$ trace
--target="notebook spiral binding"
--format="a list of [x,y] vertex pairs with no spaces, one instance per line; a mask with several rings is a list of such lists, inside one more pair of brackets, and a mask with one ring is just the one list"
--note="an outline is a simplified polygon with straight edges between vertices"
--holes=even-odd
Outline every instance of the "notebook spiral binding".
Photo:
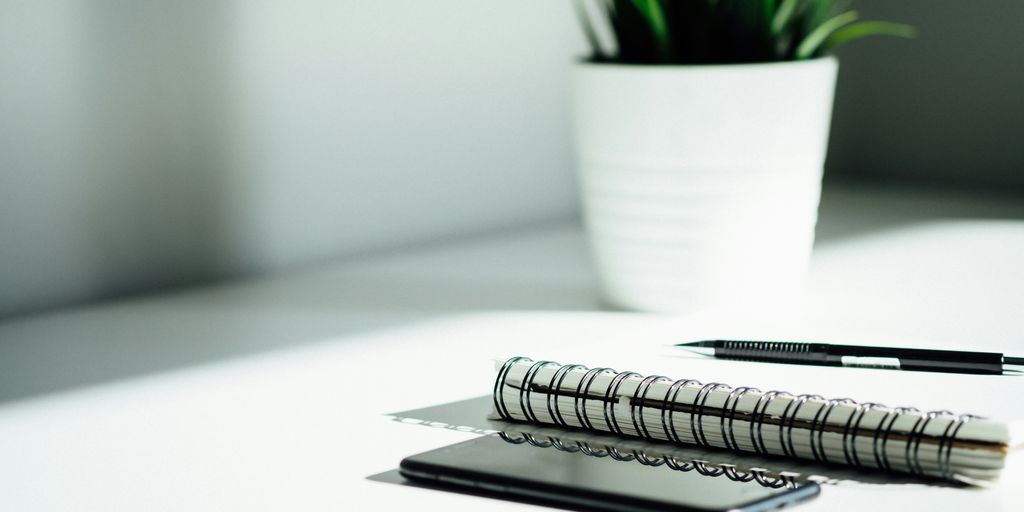
[[572,441],[567,443],[554,436],[542,436],[546,439],[541,439],[536,435],[524,432],[516,433],[501,431],[497,435],[505,441],[514,444],[527,444],[540,448],[550,448],[569,453],[581,453],[588,456],[601,458],[606,457],[622,462],[634,461],[646,466],[656,467],[663,466],[676,471],[685,472],[695,471],[703,476],[712,477],[724,476],[732,481],[747,482],[753,481],[765,487],[774,488],[793,488],[797,486],[796,475],[782,473],[773,477],[766,469],[752,468],[745,472],[730,464],[714,464],[698,459],[684,459],[668,454],[651,454],[635,449],[624,450],[605,444],[596,446],[584,441]]
[[[905,471],[917,475],[954,479],[951,457],[955,438],[966,423],[979,417],[967,414],[956,415],[946,410],[923,413],[917,409],[905,407],[890,408],[873,402],[860,403],[848,398],[828,399],[812,394],[794,395],[786,391],[772,390],[764,392],[752,387],[733,387],[720,383],[704,383],[691,379],[672,380],[659,374],[645,377],[635,372],[617,372],[610,368],[589,368],[578,364],[562,365],[553,361],[537,361],[521,356],[508,359],[498,372],[493,391],[494,408],[503,420],[515,420],[506,406],[506,380],[511,369],[518,364],[531,364],[518,391],[518,403],[528,422],[539,422],[531,397],[539,385],[535,381],[542,368],[559,366],[546,384],[546,406],[548,415],[560,426],[569,427],[557,398],[568,395],[573,397],[573,412],[579,426],[595,431],[587,403],[596,399],[590,391],[599,375],[614,375],[601,397],[603,420],[612,433],[629,436],[621,426],[629,424],[639,437],[657,441],[663,440],[652,435],[643,414],[651,387],[658,382],[672,382],[664,396],[656,398],[664,403],[675,404],[682,389],[699,389],[689,405],[692,409],[687,426],[693,439],[701,446],[714,447],[708,442],[704,419],[708,399],[715,390],[729,390],[721,416],[708,416],[717,419],[718,430],[726,449],[740,451],[737,435],[748,435],[755,453],[770,456],[763,429],[770,404],[781,396],[791,400],[779,418],[778,440],[784,455],[798,458],[793,433],[801,409],[811,400],[826,402],[812,418],[809,429],[810,448],[813,459],[822,463],[842,463],[859,468],[869,467],[857,453],[856,443],[862,432],[861,423],[866,413],[873,409],[884,409],[885,413],[876,429],[870,431],[874,468],[895,470],[887,450],[896,420],[905,415],[919,416],[911,429],[898,433],[906,438],[903,453]],[[938,439],[937,461],[939,475],[926,470],[921,462],[920,447],[929,423],[941,416],[954,417]],[[824,435],[832,412],[839,404],[856,408],[844,423],[841,433],[843,460],[831,460],[825,450]],[[748,432],[738,432],[734,425],[740,400],[746,393],[761,393],[750,415]],[[615,406],[621,385],[629,378],[643,378],[629,398],[629,419],[619,418]],[[660,425],[669,441],[686,444],[678,434],[674,408],[660,408]],[[574,371],[586,371],[572,393],[562,390],[566,377]]]

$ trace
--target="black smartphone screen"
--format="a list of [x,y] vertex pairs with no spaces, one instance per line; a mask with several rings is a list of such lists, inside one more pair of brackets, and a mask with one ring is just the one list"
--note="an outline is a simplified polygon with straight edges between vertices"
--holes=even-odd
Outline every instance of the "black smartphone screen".
[[701,472],[690,462],[650,458],[639,452],[625,453],[560,444],[556,447],[548,443],[526,443],[507,436],[490,435],[412,456],[403,460],[400,467],[402,475],[415,481],[460,487],[486,493],[494,493],[547,501],[583,508],[610,510],[665,510],[718,511],[733,510],[756,511],[773,509],[816,496],[819,491],[818,485],[808,481],[802,485],[774,487],[764,481],[733,473],[731,478],[720,469],[709,470],[699,464]]

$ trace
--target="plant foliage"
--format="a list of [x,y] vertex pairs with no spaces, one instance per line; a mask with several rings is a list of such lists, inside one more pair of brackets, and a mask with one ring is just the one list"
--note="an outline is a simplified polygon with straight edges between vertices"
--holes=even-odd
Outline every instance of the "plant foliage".
[[[708,64],[800,60],[818,57],[847,42],[868,36],[881,35],[913,37],[916,29],[908,25],[884,21],[861,21],[856,11],[850,10],[848,1],[832,0],[574,0],[583,31],[591,47],[593,61],[645,64]],[[610,35],[614,45],[603,45],[599,36],[602,31]]]

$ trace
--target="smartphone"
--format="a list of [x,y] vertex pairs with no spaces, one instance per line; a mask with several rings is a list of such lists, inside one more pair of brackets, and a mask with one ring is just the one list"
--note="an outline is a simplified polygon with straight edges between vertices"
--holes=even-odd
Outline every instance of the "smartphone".
[[812,482],[783,485],[777,481],[770,482],[703,466],[646,456],[636,452],[628,453],[598,449],[582,449],[577,445],[543,442],[525,443],[516,438],[494,434],[408,457],[401,462],[400,473],[406,478],[418,483],[528,501],[539,501],[572,508],[617,511],[767,511],[798,503],[819,495],[820,487]]

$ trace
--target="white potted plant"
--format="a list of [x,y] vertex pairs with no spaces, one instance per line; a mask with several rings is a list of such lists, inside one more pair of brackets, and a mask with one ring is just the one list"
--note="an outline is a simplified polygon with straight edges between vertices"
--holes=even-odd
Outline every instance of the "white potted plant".
[[577,0],[576,8],[593,54],[574,66],[575,129],[585,223],[605,299],[614,306],[636,310],[683,313],[712,308],[792,312],[799,303],[814,235],[838,63],[828,52],[840,44],[868,35],[912,36],[911,26],[881,21],[859,21],[857,13],[840,7],[848,2],[829,0],[598,0],[592,3]]

